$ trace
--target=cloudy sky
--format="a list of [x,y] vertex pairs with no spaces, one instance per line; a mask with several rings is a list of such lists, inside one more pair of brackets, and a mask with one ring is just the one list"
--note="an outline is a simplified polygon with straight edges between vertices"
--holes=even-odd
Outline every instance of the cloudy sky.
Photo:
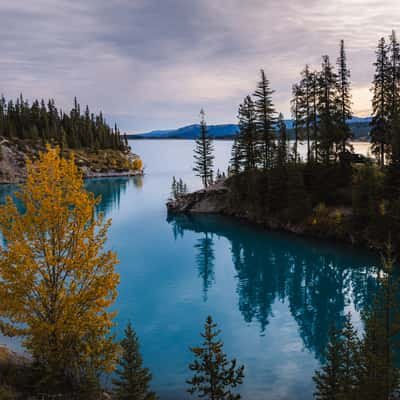
[[76,94],[82,104],[89,104],[94,111],[103,110],[112,124],[116,120],[124,131],[133,132],[172,128],[196,122],[201,106],[206,109],[208,123],[235,123],[237,107],[244,96],[253,90],[260,68],[264,68],[275,90],[274,103],[288,117],[291,85],[297,80],[300,71],[307,62],[317,69],[322,54],[329,54],[334,61],[337,57],[339,41],[344,38],[352,74],[354,110],[357,115],[369,114],[370,85],[373,69],[374,49],[379,38],[388,35],[393,28],[400,33],[400,0],[117,0],[0,0],[0,90],[7,98],[16,96],[21,92],[30,99],[37,97],[53,97],[60,106],[68,108]]

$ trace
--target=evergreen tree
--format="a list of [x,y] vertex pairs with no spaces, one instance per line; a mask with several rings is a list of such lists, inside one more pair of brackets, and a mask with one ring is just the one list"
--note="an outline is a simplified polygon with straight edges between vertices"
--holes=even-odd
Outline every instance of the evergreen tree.
[[238,136],[235,136],[233,143],[231,152],[231,156],[229,170],[229,174],[236,175],[240,172],[242,158],[240,152],[240,147],[239,143]]
[[328,56],[323,56],[322,68],[319,77],[319,97],[318,110],[320,126],[320,141],[319,145],[322,158],[325,164],[329,164],[332,158],[337,159],[337,146],[334,146],[341,142],[338,136],[338,120],[340,117],[340,112],[338,109],[338,85],[337,76],[330,61]]
[[239,130],[237,145],[238,146],[237,151],[240,158],[240,165],[246,170],[255,169],[260,164],[261,156],[258,145],[258,141],[256,123],[256,114],[254,104],[250,96],[247,96],[239,107],[239,111],[238,115],[239,121]]
[[297,97],[298,106],[297,117],[302,119],[302,125],[304,129],[307,146],[307,160],[308,164],[312,160],[311,144],[311,140],[316,141],[316,131],[317,127],[316,118],[316,94],[315,76],[310,70],[307,64],[301,74],[301,80],[299,86],[299,93],[302,95]]
[[200,137],[196,139],[196,146],[194,152],[195,165],[193,170],[201,179],[204,187],[207,188],[213,179],[213,162],[214,160],[212,139],[208,136],[206,123],[205,120],[205,114],[202,108],[200,113],[201,117],[200,126]]
[[351,315],[349,312],[345,318],[344,326],[341,333],[342,339],[342,363],[340,383],[341,384],[340,393],[340,400],[354,400],[358,398],[359,381],[360,377],[361,358],[360,352],[361,348],[361,344],[356,331],[351,321]]
[[338,105],[340,112],[340,129],[339,133],[341,137],[341,147],[342,159],[348,145],[348,142],[352,135],[351,129],[348,127],[347,121],[352,118],[351,108],[350,75],[350,71],[347,66],[347,62],[346,55],[344,47],[344,42],[345,41],[341,40],[340,45],[340,55],[337,61],[338,71]]
[[139,347],[139,342],[137,336],[129,322],[125,330],[125,336],[121,342],[122,352],[122,356],[118,362],[118,367],[116,371],[117,378],[112,381],[115,387],[115,395],[117,400],[156,400],[157,398],[154,392],[150,391],[149,385],[152,378],[150,371],[142,366],[143,362]]
[[281,112],[278,117],[278,121],[277,125],[278,129],[278,138],[277,159],[277,163],[278,167],[282,167],[287,164],[288,158],[288,145],[289,145],[286,126],[283,115]]
[[255,99],[254,106],[255,114],[256,118],[255,123],[261,146],[261,153],[262,165],[264,169],[271,167],[273,162],[273,153],[275,145],[275,126],[276,120],[275,116],[276,112],[271,97],[274,91],[270,89],[270,84],[265,74],[264,70],[260,70],[261,78],[253,95]]
[[298,150],[298,146],[301,136],[301,132],[303,124],[303,121],[301,113],[301,105],[302,91],[300,85],[295,84],[297,85],[293,85],[292,91],[291,110],[294,123],[294,134],[293,157],[295,163],[299,162]]
[[383,167],[385,162],[385,154],[387,150],[389,142],[388,138],[389,134],[389,107],[388,90],[389,86],[388,69],[388,58],[386,42],[384,38],[380,38],[376,52],[375,73],[373,82],[372,117],[370,136],[374,152],[377,156],[381,167]]
[[212,284],[215,279],[214,264],[215,259],[214,250],[214,244],[212,234],[205,232],[204,237],[199,239],[198,240],[194,247],[197,249],[198,253],[196,257],[196,261],[198,268],[199,277],[202,279],[203,289],[203,297],[205,302],[207,299],[208,290]]
[[320,371],[316,371],[313,379],[316,386],[316,390],[313,397],[318,400],[340,400],[341,379],[342,355],[343,349],[340,333],[332,327],[330,334],[330,341],[327,347],[325,356],[326,360]]
[[221,331],[216,329],[217,325],[213,322],[212,317],[208,315],[205,325],[204,333],[200,335],[205,339],[201,347],[190,348],[196,358],[189,366],[190,370],[194,372],[193,377],[186,382],[190,385],[189,393],[193,394],[197,393],[200,398],[206,398],[212,400],[240,400],[240,395],[232,392],[232,389],[243,383],[244,373],[244,366],[237,367],[235,358],[229,362],[226,355],[223,351],[223,342],[217,338]]

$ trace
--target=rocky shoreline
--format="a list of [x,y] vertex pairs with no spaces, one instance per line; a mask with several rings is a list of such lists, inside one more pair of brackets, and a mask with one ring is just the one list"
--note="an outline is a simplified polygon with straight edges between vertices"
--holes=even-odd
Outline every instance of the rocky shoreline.
[[[331,239],[353,245],[362,245],[371,249],[375,249],[379,248],[362,237],[344,229],[338,229],[339,225],[335,225],[333,230],[331,224],[315,224],[313,217],[308,218],[303,221],[296,223],[283,220],[269,214],[262,214],[253,208],[244,203],[239,203],[234,200],[235,194],[230,184],[229,179],[225,181],[221,180],[208,188],[182,195],[174,200],[169,200],[166,204],[169,217],[186,214],[186,215],[213,214],[232,217],[257,225],[270,230],[278,230],[299,235],[323,239]],[[333,221],[336,217],[339,210],[342,217],[342,224],[351,217],[352,211],[347,208],[333,208],[325,210],[327,217]]]

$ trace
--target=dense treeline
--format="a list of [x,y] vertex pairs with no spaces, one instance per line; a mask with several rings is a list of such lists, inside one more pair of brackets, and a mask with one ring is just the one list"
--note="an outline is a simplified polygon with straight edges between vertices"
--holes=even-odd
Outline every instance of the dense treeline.
[[0,135],[9,138],[40,140],[44,142],[53,142],[59,144],[61,148],[66,147],[73,149],[83,148],[125,150],[128,146],[126,135],[122,135],[116,125],[112,129],[106,122],[101,112],[97,115],[91,113],[87,105],[82,113],[81,107],[75,97],[73,109],[68,113],[56,107],[54,99],[49,99],[46,105],[45,100],[36,100],[31,104],[21,95],[15,102],[11,100],[7,101],[2,95],[0,99]]
[[296,163],[300,162],[299,143],[305,141],[307,146],[306,163],[321,163],[328,165],[338,161],[345,162],[351,155],[349,141],[352,135],[347,122],[352,117],[351,106],[350,81],[350,72],[347,65],[343,40],[340,44],[340,54],[337,61],[337,69],[335,69],[327,55],[322,56],[321,70],[313,72],[307,64],[301,74],[301,81],[293,86],[293,96],[291,103],[293,122],[294,139],[293,144],[289,144],[282,114],[277,115],[272,99],[273,92],[264,71],[261,69],[261,77],[253,96],[247,96],[240,106],[238,115],[240,132],[233,147],[232,156],[232,167],[234,172],[258,168],[266,169],[281,166],[289,162]]
[[[375,75],[372,83],[373,99],[372,103],[373,115],[370,134],[375,160],[354,154],[350,141],[353,136],[347,122],[352,118],[350,70],[347,64],[344,42],[340,41],[340,52],[335,66],[326,54],[322,58],[321,68],[315,72],[307,64],[301,73],[299,82],[293,86],[293,97],[291,103],[293,119],[294,140],[289,140],[282,114],[277,114],[272,99],[273,92],[263,70],[254,96],[247,96],[239,108],[239,134],[234,142],[229,170],[231,178],[229,182],[235,186],[233,203],[244,207],[246,203],[249,216],[253,212],[255,220],[265,220],[271,217],[283,223],[301,223],[307,225],[305,229],[326,236],[340,237],[352,241],[365,241],[374,247],[381,247],[387,239],[388,230],[392,233],[396,250],[400,232],[399,215],[400,193],[400,45],[393,31],[387,42],[383,37],[378,43]],[[305,152],[299,153],[299,144],[305,144]]]

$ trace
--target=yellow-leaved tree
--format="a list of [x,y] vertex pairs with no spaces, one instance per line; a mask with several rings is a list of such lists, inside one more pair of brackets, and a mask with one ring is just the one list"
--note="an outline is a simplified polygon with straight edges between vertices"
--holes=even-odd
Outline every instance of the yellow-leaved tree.
[[114,269],[118,259],[114,253],[104,249],[110,221],[104,222],[102,216],[94,212],[99,200],[84,189],[82,174],[78,171],[73,158],[63,160],[58,149],[48,147],[46,152],[41,153],[38,161],[27,163],[28,174],[26,182],[16,194],[18,206],[10,197],[0,209],[0,228],[5,244],[0,249],[0,327],[4,334],[22,337],[24,345],[42,371],[43,383],[48,391],[61,391],[61,385],[68,390],[95,376],[113,369],[117,348],[111,334],[114,314],[108,310],[116,298],[119,276]]

